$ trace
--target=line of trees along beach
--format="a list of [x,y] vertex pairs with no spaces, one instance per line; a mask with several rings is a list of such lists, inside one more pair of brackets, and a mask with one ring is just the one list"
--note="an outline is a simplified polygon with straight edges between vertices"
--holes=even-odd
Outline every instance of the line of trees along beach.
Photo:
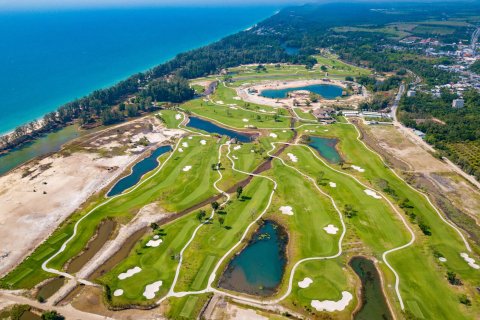
[[[153,106],[152,102],[169,102],[178,103],[194,97],[194,92],[189,86],[187,80],[216,73],[221,70],[243,64],[266,63],[287,63],[302,64],[311,69],[317,61],[312,55],[318,53],[318,48],[329,48],[339,55],[341,59],[382,72],[406,69],[413,69],[429,85],[443,83],[455,80],[454,74],[436,69],[433,65],[441,61],[433,59],[426,59],[413,50],[393,51],[387,44],[398,44],[398,40],[378,32],[337,32],[333,27],[361,25],[375,21],[377,27],[390,23],[416,21],[441,17],[445,10],[443,6],[416,4],[397,4],[398,14],[387,14],[381,10],[372,10],[368,4],[325,4],[323,5],[308,5],[286,8],[248,30],[237,33],[207,46],[179,54],[174,58],[146,72],[136,74],[110,88],[94,91],[90,95],[65,104],[56,111],[47,114],[40,123],[35,121],[18,128],[10,135],[2,137],[0,141],[3,149],[11,148],[38,135],[77,121],[84,126],[92,126],[100,123],[109,124],[121,121],[150,110]],[[472,7],[466,12],[463,4],[451,3],[451,11],[461,14],[475,11]],[[298,48],[298,54],[288,54],[285,50],[285,46]],[[384,10],[393,10],[391,4]],[[479,9],[479,4],[471,4]],[[446,64],[450,62],[446,60],[441,62]]]

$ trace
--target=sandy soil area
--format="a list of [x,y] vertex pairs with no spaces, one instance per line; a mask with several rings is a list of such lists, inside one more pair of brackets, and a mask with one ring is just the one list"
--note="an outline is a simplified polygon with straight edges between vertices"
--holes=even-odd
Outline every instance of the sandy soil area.
[[[84,137],[85,141],[75,142],[73,149],[68,147],[60,152],[42,159],[29,162],[0,178],[0,238],[2,242],[0,249],[0,276],[18,263],[54,231],[57,226],[91,196],[111,183],[134,162],[142,156],[148,147],[138,146],[135,142],[145,135],[151,143],[150,148],[181,134],[181,130],[166,130],[160,124],[152,125],[151,118],[135,119],[136,124],[129,123],[111,128],[91,136]],[[123,144],[122,154],[117,151],[105,155],[105,150],[109,151],[111,146],[116,146],[115,138],[128,138],[130,144]],[[141,127],[141,121],[148,121],[149,132],[138,132],[129,135],[125,128],[132,130]],[[102,149],[102,153],[96,152]]]
[[[299,80],[295,81],[269,81],[251,86],[242,86],[236,89],[237,95],[244,101],[262,105],[266,105],[274,107],[280,107],[285,106],[293,107],[294,98],[276,99],[272,99],[260,96],[260,91],[271,89],[280,89],[300,87],[309,85],[322,84],[336,85],[345,88],[346,86],[343,81],[335,80],[323,81],[325,80]],[[312,109],[320,106],[347,105],[351,108],[359,105],[357,104],[368,97],[368,92],[364,95],[354,95],[337,100],[321,99],[316,103],[311,104]],[[251,93],[248,92],[253,89],[259,92],[250,94]]]
[[459,175],[447,164],[434,157],[414,141],[410,140],[408,135],[405,135],[392,126],[362,126],[368,134],[383,151],[382,153],[389,158],[393,158],[391,162],[400,161],[408,172],[422,175],[432,183],[442,195],[446,197],[457,207],[467,213],[476,220],[478,225],[480,218],[480,193],[478,189],[466,181]]

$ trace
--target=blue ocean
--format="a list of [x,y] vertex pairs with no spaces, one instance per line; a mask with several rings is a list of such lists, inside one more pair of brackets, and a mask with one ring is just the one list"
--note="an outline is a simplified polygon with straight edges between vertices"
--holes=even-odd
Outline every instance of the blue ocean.
[[5,133],[26,122],[42,117],[45,113],[55,110],[58,106],[75,98],[84,96],[94,90],[112,85],[134,73],[146,70],[173,57],[178,53],[210,43],[225,36],[247,28],[273,14],[279,8],[270,6],[250,7],[235,7],[175,8],[171,7],[108,9],[87,9],[52,11],[34,11],[0,12],[0,133]]

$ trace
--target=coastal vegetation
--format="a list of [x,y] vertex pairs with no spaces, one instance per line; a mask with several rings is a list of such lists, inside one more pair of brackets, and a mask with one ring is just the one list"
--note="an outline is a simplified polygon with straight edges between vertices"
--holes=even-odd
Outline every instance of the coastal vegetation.
[[[312,107],[275,98],[263,104],[248,102],[250,86],[299,80],[346,81],[359,83],[375,93],[371,100],[357,100],[359,108],[373,110],[385,109],[391,100],[391,93],[408,75],[407,69],[415,69],[429,86],[453,77],[434,69],[432,59],[418,59],[409,51],[398,52],[375,44],[385,43],[401,31],[381,26],[405,18],[402,13],[391,15],[371,10],[363,4],[355,4],[340,17],[336,13],[343,4],[321,6],[308,5],[284,10],[252,28],[205,47],[187,52],[143,74],[138,74],[111,88],[95,92],[47,116],[51,129],[76,120],[86,127],[123,121],[154,111],[149,117],[160,120],[165,128],[182,130],[178,138],[169,140],[172,151],[159,155],[153,169],[109,197],[105,188],[90,198],[68,218],[20,264],[0,280],[0,287],[7,289],[30,289],[55,276],[76,277],[85,286],[102,286],[104,300],[112,310],[134,307],[147,309],[161,305],[165,315],[173,319],[200,318],[210,300],[222,297],[258,307],[271,306],[308,318],[329,318],[350,319],[355,312],[376,312],[384,318],[431,319],[473,319],[479,314],[478,271],[475,267],[480,249],[432,203],[428,195],[411,184],[408,173],[393,170],[380,156],[366,145],[354,120],[336,114],[332,123],[320,123],[312,114]],[[400,101],[400,119],[405,123],[426,132],[428,141],[451,156],[460,155],[471,165],[478,165],[478,154],[459,147],[476,143],[480,139],[477,128],[480,95],[472,90],[465,93],[465,109],[451,109],[451,101],[457,97],[445,91],[439,98],[421,92]],[[120,240],[120,232],[145,216],[148,220],[117,262],[94,275],[68,271],[72,261],[88,249],[107,220],[116,226],[107,239]],[[263,260],[252,255],[242,263],[243,273],[233,266],[253,245],[279,238],[272,270],[262,264]],[[376,18],[379,26],[368,32],[361,27],[333,28],[361,23]],[[427,13],[409,11],[411,21],[424,19]],[[216,83],[215,91],[202,96],[195,95],[212,84]],[[419,33],[432,33],[435,25],[420,25]],[[365,297],[356,293],[367,294],[370,305],[381,305],[381,310],[370,310]],[[265,271],[273,274],[273,281],[264,287],[265,279]],[[149,146],[149,140],[145,136],[137,142],[138,146]],[[374,294],[365,291],[368,280],[374,284]],[[234,277],[231,285],[224,286],[224,275]],[[361,268],[352,258],[369,263]],[[447,27],[462,30],[467,27],[461,24]],[[428,16],[440,13],[434,9],[428,11]],[[299,51],[287,52],[286,45]],[[371,271],[362,277],[362,268]],[[318,20],[320,11],[326,19]],[[318,50],[319,45],[330,50]]]

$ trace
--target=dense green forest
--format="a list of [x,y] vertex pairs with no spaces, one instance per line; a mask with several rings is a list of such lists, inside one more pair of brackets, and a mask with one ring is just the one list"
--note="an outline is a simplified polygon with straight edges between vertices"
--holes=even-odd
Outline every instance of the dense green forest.
[[470,70],[478,74],[480,74],[480,60],[478,60],[470,66]]
[[[358,65],[367,66],[379,72],[412,69],[430,85],[454,81],[456,76],[451,73],[440,71],[432,66],[440,61],[423,57],[417,53],[407,49],[399,51],[392,49],[392,44],[398,44],[398,39],[394,39],[381,32],[339,32],[331,29],[340,26],[367,25],[371,28],[380,27],[392,23],[449,18],[454,11],[456,16],[468,16],[480,10],[479,2],[467,4],[454,2],[440,4],[384,3],[375,3],[374,10],[371,4],[347,3],[313,4],[286,8],[252,28],[227,37],[207,46],[180,54],[171,60],[144,73],[136,74],[107,89],[98,90],[83,98],[67,103],[54,112],[45,115],[42,128],[35,121],[20,127],[9,137],[3,136],[0,141],[4,148],[11,148],[40,134],[76,121],[84,125],[107,124],[118,122],[151,110],[157,103],[170,102],[176,103],[190,99],[194,96],[186,80],[219,72],[220,70],[242,64],[286,62],[305,65],[308,69],[317,62],[311,55],[318,53],[318,48],[330,48],[343,59]],[[382,91],[396,85],[397,77],[386,82],[373,84],[374,90]],[[469,32],[468,26],[455,29],[454,35],[463,39]],[[285,50],[285,45],[299,49],[297,54],[288,54]],[[128,103],[128,99],[135,96],[133,103]],[[452,34],[442,36],[447,40]]]

